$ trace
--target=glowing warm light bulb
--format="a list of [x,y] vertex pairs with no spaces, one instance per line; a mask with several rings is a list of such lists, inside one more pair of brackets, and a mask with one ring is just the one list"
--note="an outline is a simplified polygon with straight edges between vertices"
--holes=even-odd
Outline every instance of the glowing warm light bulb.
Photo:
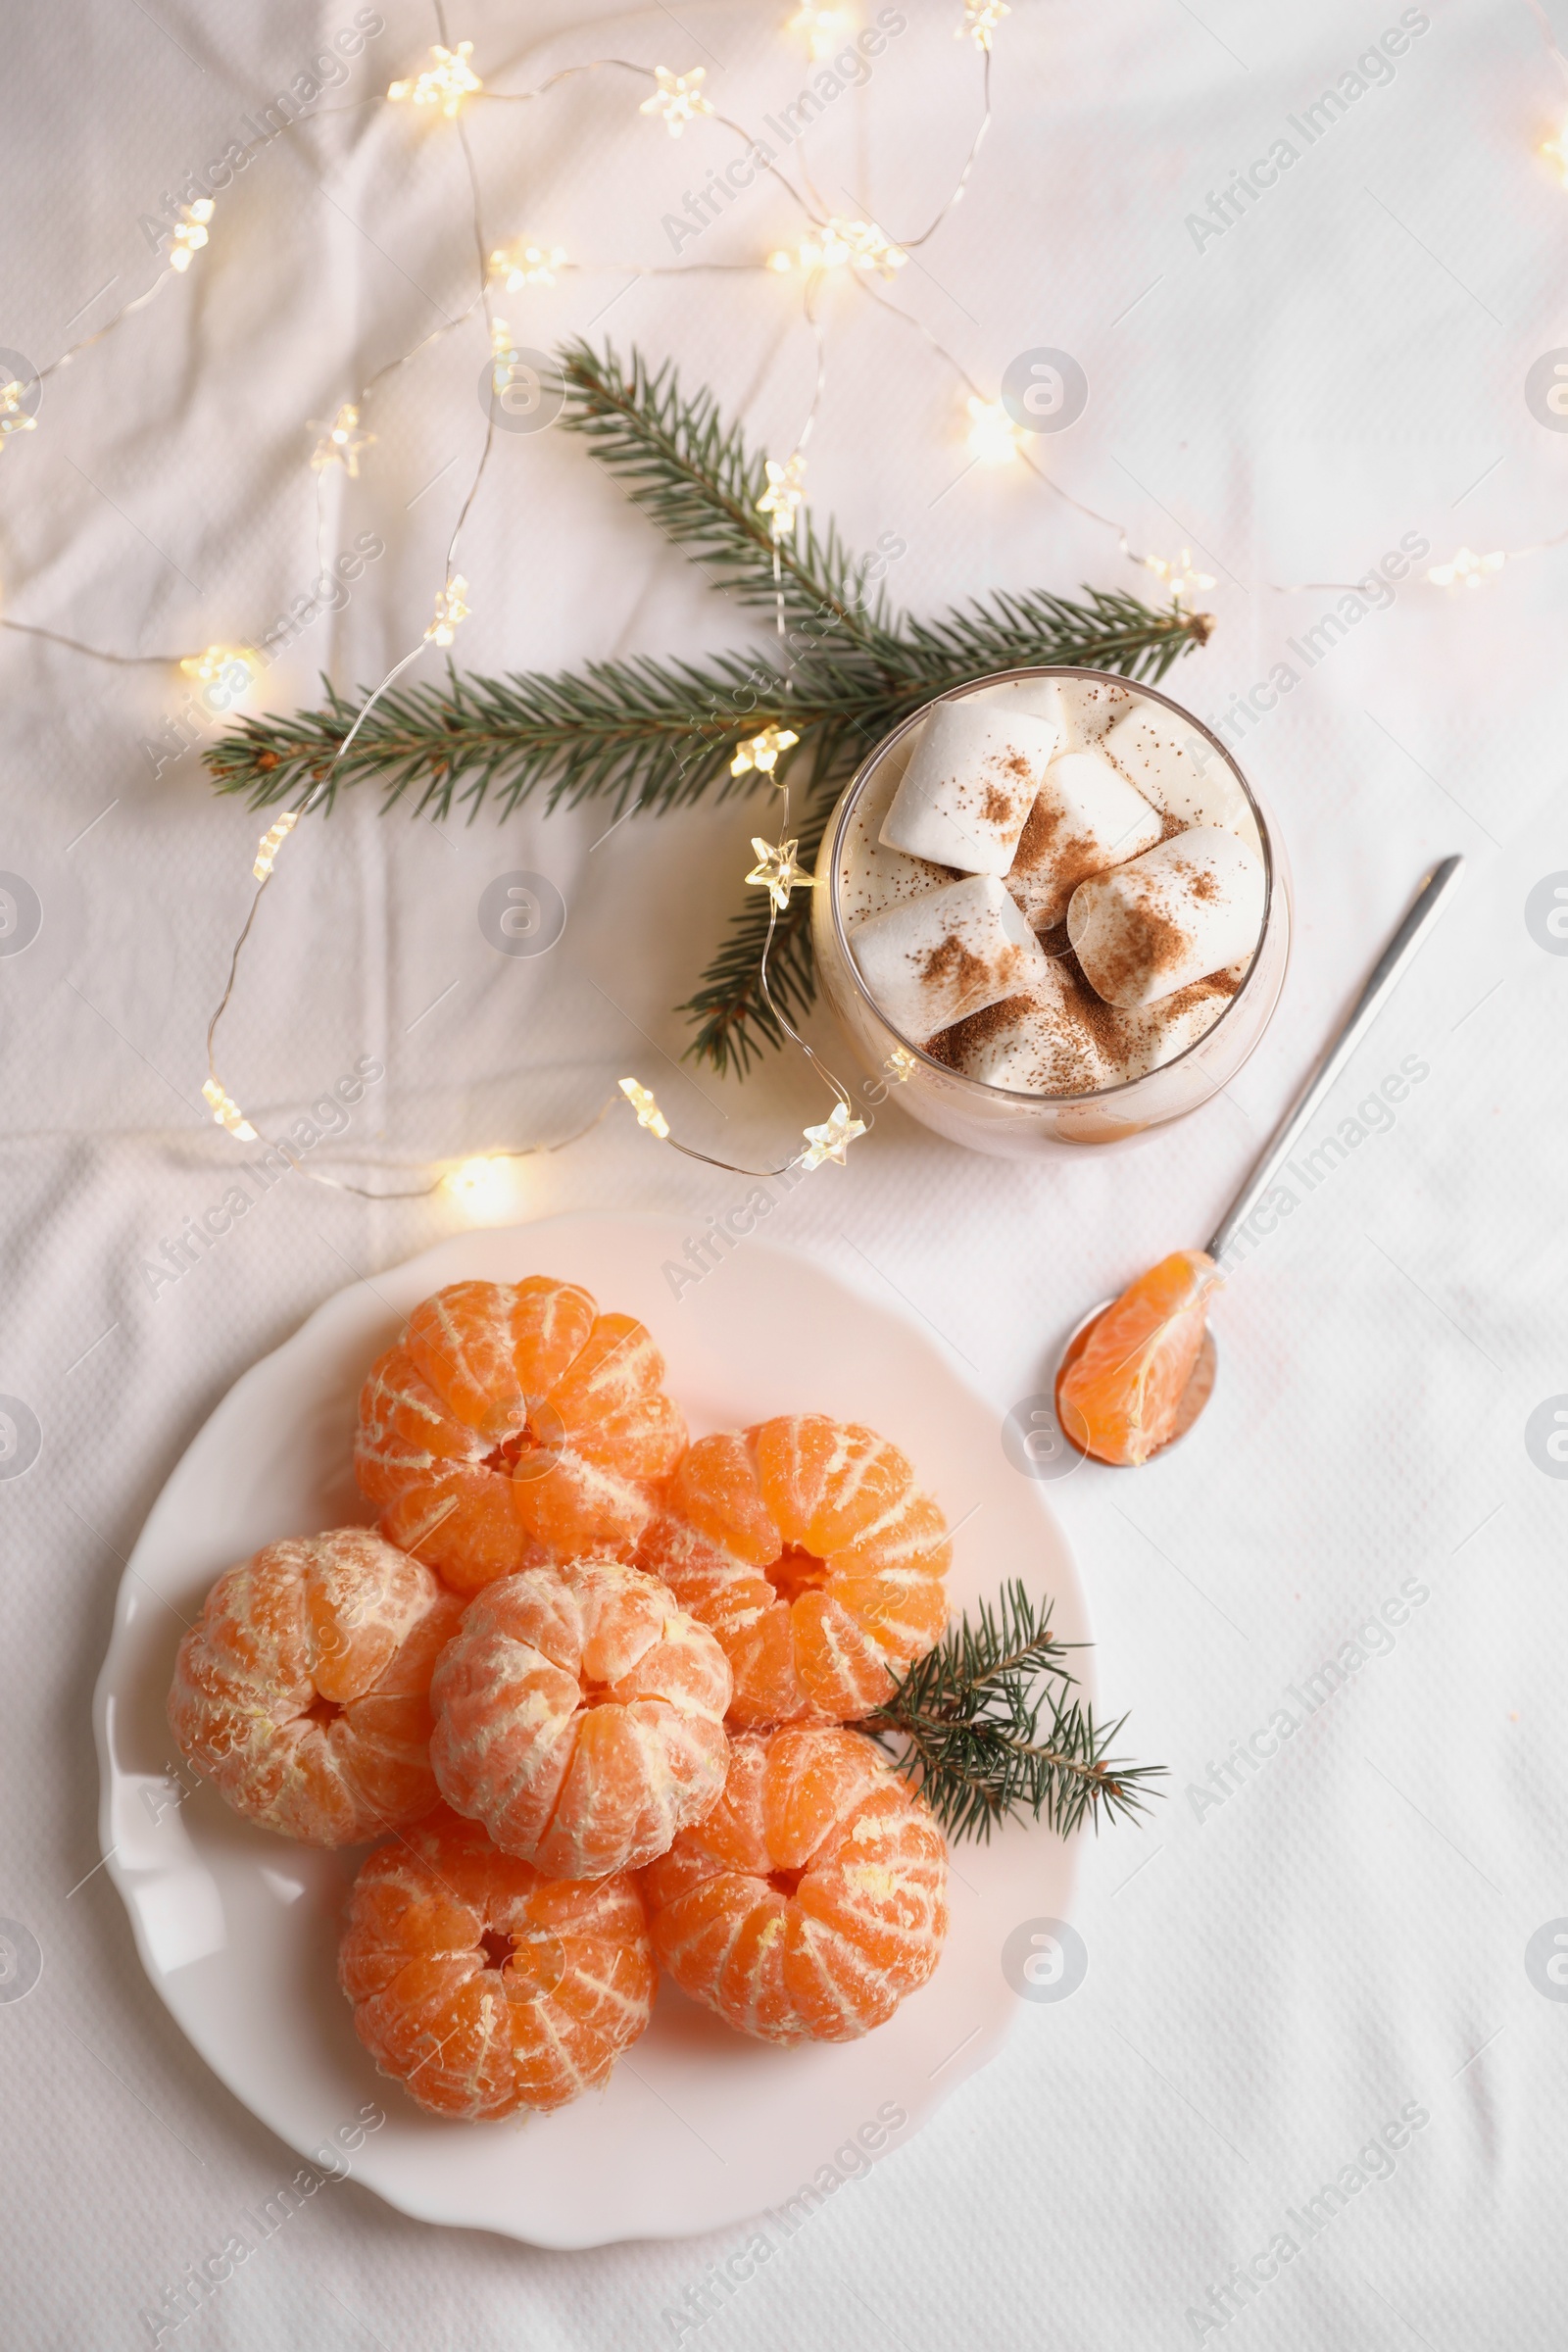
[[795,731],[769,724],[757,735],[743,742],[738,748],[731,762],[730,773],[737,777],[753,771],[773,775],[780,754],[800,741]]
[[1020,448],[1019,430],[1002,403],[986,401],[972,395],[966,403],[970,421],[968,447],[975,462],[987,465],[1007,464],[1018,456]]
[[546,248],[519,238],[505,247],[494,250],[489,257],[488,271],[491,280],[501,282],[510,294],[529,285],[554,286],[556,273],[567,261],[565,250],[557,246]]
[[633,1077],[623,1077],[618,1082],[619,1089],[635,1111],[639,1125],[664,1141],[669,1135],[668,1125],[660,1109],[653,1093]]
[[311,419],[312,427],[320,435],[309,461],[314,471],[322,472],[340,465],[351,478],[358,478],[361,452],[374,443],[375,436],[361,427],[359,407],[353,403],[343,403],[328,425]]
[[514,1206],[514,1163],[504,1155],[475,1155],[445,1175],[444,1185],[466,1215],[476,1222],[492,1222],[510,1214]]
[[442,647],[450,646],[454,641],[457,630],[469,615],[471,610],[466,600],[466,580],[463,575],[451,575],[442,590],[436,595],[433,619],[424,633],[425,640]]
[[1506,562],[1505,551],[1495,551],[1482,557],[1462,545],[1450,562],[1430,568],[1425,575],[1429,583],[1442,587],[1474,590],[1483,586],[1486,578],[1501,569]]
[[785,30],[806,35],[812,60],[824,60],[854,32],[854,14],[848,7],[812,5],[807,0],[786,23]]
[[1565,185],[1568,185],[1568,122],[1553,138],[1544,143],[1541,152],[1554,163]]
[[1143,559],[1144,564],[1169,588],[1173,604],[1180,605],[1193,594],[1203,592],[1215,586],[1215,577],[1193,570],[1191,550],[1184,548],[1177,563],[1172,563],[1158,557],[1150,556]]
[[211,1108],[214,1121],[222,1126],[237,1140],[244,1142],[257,1141],[257,1132],[243,1114],[234,1101],[215,1078],[210,1078],[204,1083],[202,1092]]
[[771,845],[760,837],[753,837],[752,846],[760,862],[745,875],[746,884],[766,888],[777,911],[787,910],[792,889],[814,887],[814,877],[808,868],[801,864],[795,856],[799,841],[790,838]]
[[456,117],[465,98],[484,89],[482,80],[474,74],[466,60],[472,55],[473,43],[464,40],[454,52],[439,44],[432,45],[430,54],[435,63],[412,80],[399,80],[388,86],[387,97],[394,102],[409,101],[417,106],[437,106],[448,119]]
[[208,223],[214,216],[215,206],[213,200],[204,197],[191,205],[182,207],[179,219],[172,232],[173,240],[170,255],[170,267],[178,274],[187,270],[195,252],[205,246],[209,240]]
[[806,466],[806,458],[797,450],[784,465],[770,459],[765,461],[766,489],[758,503],[758,512],[769,517],[771,535],[777,541],[792,535],[796,527],[798,511],[805,500],[803,483]]
[[916,1056],[902,1046],[895,1046],[885,1059],[882,1068],[890,1084],[905,1084],[918,1067]]
[[767,269],[783,273],[798,266],[808,271],[851,267],[889,278],[907,264],[908,255],[883,233],[875,222],[832,217],[816,230],[802,238],[793,256],[788,249],[778,249],[767,258]]
[[205,693],[202,699],[210,709],[225,710],[244,695],[261,667],[260,658],[252,648],[220,643],[211,645],[200,655],[180,659],[179,668],[203,687],[221,689],[218,694]]
[[0,386],[0,454],[2,454],[11,436],[17,433],[35,429],[36,417],[24,411],[21,404],[26,396],[27,387],[19,380],[13,379]]
[[1002,19],[1011,12],[1006,0],[964,0],[964,20],[956,29],[955,38],[972,37],[978,47],[986,52],[991,49],[995,32]]
[[800,1165],[809,1172],[830,1160],[841,1166],[847,1165],[847,1149],[850,1143],[867,1132],[866,1123],[858,1118],[851,1119],[846,1103],[839,1102],[827,1121],[817,1126],[807,1126],[803,1132],[808,1149],[800,1155]]
[[680,138],[687,122],[715,111],[710,101],[702,94],[699,86],[706,77],[706,69],[699,66],[686,74],[677,76],[662,66],[655,69],[657,89],[638,109],[644,115],[660,115],[671,137]]
[[277,853],[282,843],[298,822],[299,811],[289,811],[278,818],[262,838],[253,866],[253,876],[258,882],[267,880],[273,869]]

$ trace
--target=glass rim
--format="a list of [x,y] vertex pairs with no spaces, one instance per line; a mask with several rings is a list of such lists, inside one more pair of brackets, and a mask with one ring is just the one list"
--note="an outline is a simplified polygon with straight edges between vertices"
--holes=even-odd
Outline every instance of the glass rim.
[[[1231,751],[1205,722],[1161,690],[1119,672],[1067,664],[1025,664],[983,675],[921,703],[881,739],[853,774],[840,799],[829,838],[828,901],[834,937],[854,987],[879,1022],[921,1066],[955,1085],[1005,1104],[1080,1106],[1111,1101],[1178,1066],[1213,1038],[1247,994],[1257,973],[1274,903],[1275,858],[1268,815]],[[1265,899],[1258,933],[1247,973],[1226,1005],[1202,1034],[1170,1059],[1136,1077],[1079,1094],[1026,1093],[973,1077],[929,1054],[923,1046],[899,1030],[867,988],[856,959],[844,922],[840,891],[841,849],[846,826],[878,765],[910,729],[941,704],[960,701],[983,689],[1016,680],[1053,677],[1087,679],[1114,685],[1158,703],[1181,718],[1218,753],[1239,786],[1257,825],[1265,873]]]

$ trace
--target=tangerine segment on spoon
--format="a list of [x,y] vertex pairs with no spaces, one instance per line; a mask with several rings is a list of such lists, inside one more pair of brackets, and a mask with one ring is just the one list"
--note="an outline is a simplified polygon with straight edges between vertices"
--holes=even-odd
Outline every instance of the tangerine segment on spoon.
[[1186,1432],[1203,1408],[1213,1382],[1213,1343],[1206,1331],[1207,1298],[1221,1280],[1211,1258],[1204,1251],[1183,1250],[1172,1253],[1141,1275],[1076,1336],[1064,1357],[1055,1385],[1056,1413],[1064,1435],[1080,1451],[1114,1466],[1140,1466]]

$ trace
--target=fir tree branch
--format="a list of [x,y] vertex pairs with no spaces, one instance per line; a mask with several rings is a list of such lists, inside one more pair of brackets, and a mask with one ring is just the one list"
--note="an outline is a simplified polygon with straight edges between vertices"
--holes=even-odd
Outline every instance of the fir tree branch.
[[624,368],[611,345],[601,355],[579,339],[565,345],[560,356],[567,396],[561,423],[586,439],[594,457],[619,479],[629,498],[722,589],[746,606],[774,608],[782,595],[786,619],[820,637],[842,627],[851,641],[877,656],[887,640],[881,606],[866,610],[861,573],[830,519],[820,534],[808,507],[801,509],[796,532],[777,542],[758,505],[766,488],[765,456],[748,451],[741,426],[724,422],[710,391],[684,394],[671,363],[652,371],[635,348]]
[[[768,723],[788,727],[801,739],[785,760],[811,784],[799,831],[803,857],[813,858],[835,788],[887,731],[927,700],[994,671],[1029,665],[1083,665],[1154,681],[1210,633],[1210,619],[1174,606],[1159,612],[1121,592],[1086,590],[1078,602],[1036,590],[999,591],[927,619],[890,613],[882,594],[868,607],[862,573],[830,521],[820,530],[805,508],[796,534],[776,545],[758,508],[765,467],[706,391],[685,395],[669,366],[653,372],[635,350],[626,365],[578,341],[561,355],[567,395],[562,418],[662,529],[743,606],[772,610],[783,595],[787,645],[687,661],[641,658],[591,663],[578,672],[464,675],[387,693],[339,758],[366,693],[348,699],[323,680],[325,703],[316,710],[245,717],[203,755],[219,790],[244,795],[253,808],[300,804],[315,790],[328,810],[342,788],[378,783],[383,810],[404,802],[416,816],[474,815],[489,801],[503,817],[540,794],[549,809],[604,799],[617,817],[633,808],[656,812],[759,789],[758,775],[732,776],[735,751]],[[761,993],[759,963],[767,906],[750,894],[687,1006],[697,1030],[691,1053],[719,1068],[743,1071],[781,1033]],[[793,1019],[808,1011],[814,994],[808,893],[780,920],[770,957],[770,985]]]
[[888,1701],[858,1727],[898,1751],[899,1767],[953,1837],[988,1838],[994,1826],[1012,1815],[1044,1819],[1065,1837],[1090,1820],[1094,1827],[1147,1811],[1146,1788],[1165,1768],[1132,1765],[1108,1753],[1126,1722],[1101,1723],[1075,1693],[1068,1649],[1050,1631],[1050,1605],[1039,1610],[1016,1579],[1004,1588],[996,1606],[983,1601],[974,1622],[966,1615],[930,1653],[908,1666]]

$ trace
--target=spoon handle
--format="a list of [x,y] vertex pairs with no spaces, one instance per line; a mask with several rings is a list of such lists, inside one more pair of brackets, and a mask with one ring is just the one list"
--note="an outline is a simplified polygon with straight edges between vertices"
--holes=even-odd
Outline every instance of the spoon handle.
[[1424,936],[1458,884],[1465,859],[1456,854],[1441,860],[1425,878],[1409,909],[1390,939],[1340,1028],[1329,1040],[1308,1077],[1206,1246],[1207,1253],[1218,1262],[1268,1190],[1308,1122],[1414,956]]

